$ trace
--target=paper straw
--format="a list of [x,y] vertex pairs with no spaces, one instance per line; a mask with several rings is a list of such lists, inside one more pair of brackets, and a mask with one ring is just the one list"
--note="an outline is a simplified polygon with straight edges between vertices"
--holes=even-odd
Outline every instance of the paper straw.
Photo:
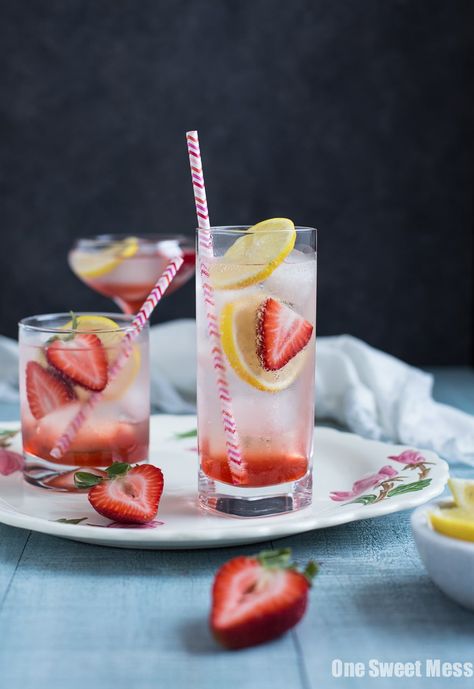
[[214,296],[214,291],[210,280],[209,267],[206,260],[213,258],[213,247],[200,151],[198,135],[197,131],[189,131],[186,135],[198,225],[198,239],[200,259],[200,269],[203,291],[208,333],[211,341],[211,352],[221,410],[221,414],[226,442],[226,453],[232,480],[235,485],[246,483],[247,472],[241,452],[237,428],[232,409],[232,401],[226,369],[226,364],[220,343],[219,323]]
[[[122,341],[117,358],[108,368],[108,384],[114,380],[126,363],[133,349],[133,343],[143,329],[149,318],[183,263],[183,258],[175,257],[169,261],[168,265],[136,315]],[[102,398],[104,391],[93,393],[81,407],[77,414],[71,421],[63,434],[58,440],[50,454],[55,459],[59,459],[67,452],[78,432],[92,411]]]

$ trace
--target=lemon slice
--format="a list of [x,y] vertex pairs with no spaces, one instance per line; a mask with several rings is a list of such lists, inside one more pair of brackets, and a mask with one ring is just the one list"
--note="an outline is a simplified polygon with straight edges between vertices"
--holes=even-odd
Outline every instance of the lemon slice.
[[210,267],[210,276],[215,289],[237,289],[256,284],[268,278],[275,269],[280,265],[293,249],[296,241],[296,231],[292,221],[285,218],[273,218],[259,223],[248,229],[245,234],[237,239],[221,258],[217,259]]
[[[81,315],[76,317],[76,331],[96,332],[104,347],[109,365],[113,363],[117,356],[120,342],[124,335],[117,323],[111,319],[104,316],[88,315]],[[131,354],[124,366],[118,374],[105,388],[101,395],[104,400],[115,400],[120,398],[126,391],[132,383],[140,370],[141,359],[139,346],[134,345]],[[77,386],[76,392],[79,398],[83,399],[89,396],[88,392]],[[71,320],[62,327],[66,330],[71,329],[73,324]]]
[[139,247],[139,243],[137,237],[128,237],[120,241],[115,242],[105,248],[95,251],[74,250],[69,257],[72,270],[79,276],[83,278],[95,278],[103,276],[115,269],[122,261],[135,255]]
[[251,296],[227,303],[222,309],[220,319],[220,327],[222,346],[231,366],[239,377],[250,385],[262,391],[276,393],[288,388],[295,380],[300,373],[306,360],[307,350],[302,350],[278,371],[267,371],[261,365],[257,352],[257,315],[260,305],[267,299],[269,295],[251,295]]
[[453,538],[474,542],[474,517],[473,513],[460,507],[445,507],[429,513],[430,520],[433,527],[437,532]]
[[454,478],[450,478],[448,481],[449,488],[457,506],[465,510],[474,514],[474,480]]

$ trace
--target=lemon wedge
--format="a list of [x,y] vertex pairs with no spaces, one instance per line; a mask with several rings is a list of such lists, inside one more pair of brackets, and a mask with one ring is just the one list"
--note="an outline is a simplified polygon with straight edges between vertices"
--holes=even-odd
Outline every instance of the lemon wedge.
[[211,281],[216,289],[237,289],[257,284],[270,276],[276,268],[280,265],[293,249],[296,241],[296,232],[294,224],[291,220],[284,218],[273,218],[259,223],[250,228],[232,244],[223,256],[215,260],[210,267],[210,275]]
[[80,277],[86,279],[102,277],[116,268],[122,261],[135,255],[139,247],[139,240],[135,237],[128,237],[124,239],[116,242],[114,242],[105,248],[95,251],[74,250],[70,255],[70,262],[72,270]]
[[430,513],[429,518],[434,529],[441,534],[457,539],[474,542],[474,514],[471,512],[460,507],[449,507],[441,508]]
[[268,371],[263,368],[257,353],[257,313],[262,303],[267,299],[269,295],[252,295],[235,301],[229,302],[222,308],[220,318],[220,329],[222,346],[229,362],[236,374],[244,381],[250,385],[262,391],[276,393],[288,388],[295,380],[300,373],[306,360],[307,350],[302,350],[278,371]]
[[[109,365],[113,363],[117,356],[120,342],[124,335],[117,323],[111,319],[104,316],[92,315],[78,315],[76,319],[76,331],[96,332],[104,347]],[[141,359],[139,346],[134,345],[131,354],[124,366],[115,378],[107,384],[102,393],[103,400],[115,400],[121,398],[132,383],[140,370]],[[90,394],[78,386],[76,392],[80,399],[87,398]],[[73,324],[72,320],[63,325],[63,329],[68,330],[72,328]]]
[[455,502],[457,506],[473,514],[474,516],[474,480],[454,478],[449,478],[448,485]]

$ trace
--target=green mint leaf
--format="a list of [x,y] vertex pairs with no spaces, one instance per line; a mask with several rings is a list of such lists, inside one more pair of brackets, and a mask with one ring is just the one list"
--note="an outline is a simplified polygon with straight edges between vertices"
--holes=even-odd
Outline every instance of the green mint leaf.
[[190,438],[197,437],[197,429],[195,429],[188,431],[179,433],[175,433],[174,436],[175,439],[185,439]]
[[131,466],[130,464],[123,462],[115,462],[106,469],[109,478],[112,479],[123,476],[130,470]]
[[425,479],[414,482],[400,485],[394,488],[387,493],[387,496],[390,497],[416,491],[422,490],[431,484],[431,479]]
[[78,471],[74,475],[74,482],[76,487],[81,489],[85,489],[90,488],[97,485],[103,481],[103,477],[87,472]]
[[82,517],[84,518],[69,518],[71,519],[66,518],[62,518],[55,520],[55,521],[59,523],[70,524],[76,525],[79,524],[87,519],[87,517]]

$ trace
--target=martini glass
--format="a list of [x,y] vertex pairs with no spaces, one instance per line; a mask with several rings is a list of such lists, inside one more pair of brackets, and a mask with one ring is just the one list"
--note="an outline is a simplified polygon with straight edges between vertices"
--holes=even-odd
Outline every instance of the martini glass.
[[130,236],[114,234],[77,239],[68,255],[69,265],[78,278],[98,293],[111,298],[125,314],[134,314],[138,312],[147,296],[165,269],[170,259],[180,255],[183,259],[183,265],[170,286],[167,293],[172,293],[190,279],[195,270],[195,249],[191,240],[181,235],[148,235]]

